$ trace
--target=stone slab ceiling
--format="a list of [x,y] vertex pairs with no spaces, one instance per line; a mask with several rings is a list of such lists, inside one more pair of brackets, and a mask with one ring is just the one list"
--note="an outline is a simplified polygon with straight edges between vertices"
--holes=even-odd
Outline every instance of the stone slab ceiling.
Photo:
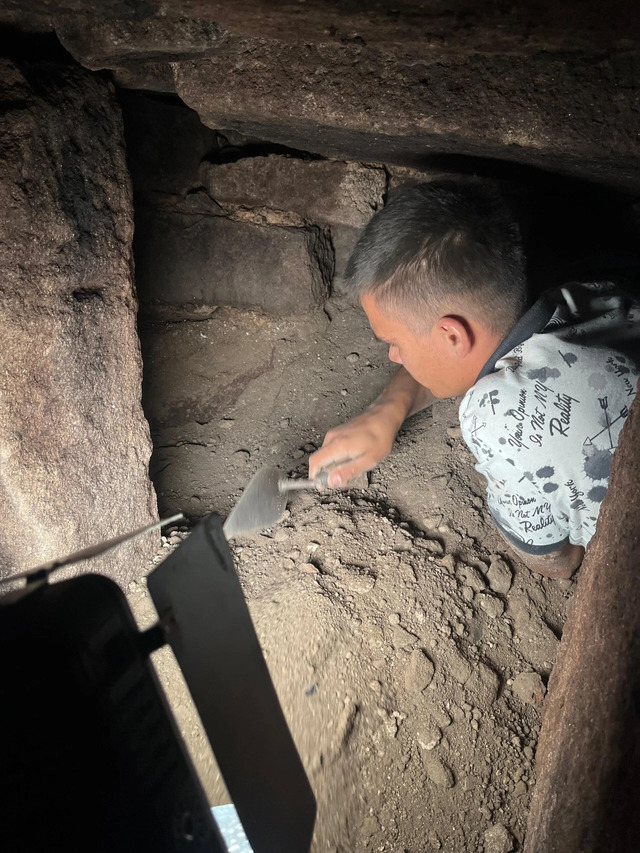
[[99,7],[87,0],[52,3],[15,0],[4,5],[0,20],[27,28],[51,29],[79,62],[93,70],[110,69],[120,86],[178,94],[210,128],[242,131],[247,135],[331,157],[426,167],[434,155],[465,155],[511,161],[596,180],[636,192],[640,187],[638,163],[640,52],[640,7],[621,0],[607,5],[606,13],[593,0],[505,5],[497,2],[335,2],[331,0],[206,2],[202,0],[135,3],[110,0]]

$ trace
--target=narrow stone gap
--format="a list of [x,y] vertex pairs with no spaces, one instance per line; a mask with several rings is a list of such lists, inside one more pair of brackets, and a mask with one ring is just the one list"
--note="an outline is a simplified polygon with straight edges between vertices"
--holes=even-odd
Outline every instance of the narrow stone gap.
[[270,154],[299,159],[305,161],[327,159],[320,155],[305,151],[293,149],[287,146],[274,143],[255,141],[249,141],[242,145],[235,144],[222,133],[220,137],[221,146],[203,160],[214,164],[235,163],[246,158],[268,157]]

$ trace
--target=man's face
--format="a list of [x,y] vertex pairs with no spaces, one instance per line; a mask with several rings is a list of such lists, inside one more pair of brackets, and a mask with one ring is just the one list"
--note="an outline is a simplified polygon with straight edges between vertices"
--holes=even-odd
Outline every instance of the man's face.
[[389,360],[404,366],[408,373],[418,382],[427,388],[437,397],[443,398],[458,395],[465,392],[469,386],[461,374],[454,353],[450,351],[437,323],[423,333],[416,333],[408,325],[381,309],[375,298],[365,292],[360,301],[376,337],[389,346]]

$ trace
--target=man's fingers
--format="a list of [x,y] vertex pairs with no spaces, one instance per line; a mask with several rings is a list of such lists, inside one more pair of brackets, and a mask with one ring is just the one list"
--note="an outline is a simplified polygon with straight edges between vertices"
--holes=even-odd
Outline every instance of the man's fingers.
[[336,441],[315,451],[309,458],[309,474],[311,478],[315,478],[321,470],[329,468],[337,464],[351,460],[360,455],[356,452],[350,452],[345,443]]
[[369,469],[364,457],[360,457],[357,461],[351,461],[345,464],[337,465],[329,474],[327,484],[330,487],[339,487],[347,485],[351,479]]
[[327,447],[323,447],[309,456],[309,476],[312,480],[316,478],[320,470],[330,464],[335,458],[331,449]]

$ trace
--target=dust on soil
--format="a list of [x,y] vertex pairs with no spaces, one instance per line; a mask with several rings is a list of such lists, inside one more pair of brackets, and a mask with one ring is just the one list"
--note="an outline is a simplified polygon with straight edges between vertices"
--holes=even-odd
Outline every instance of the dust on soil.
[[[512,558],[491,525],[473,458],[460,439],[456,401],[444,401],[410,419],[400,433],[393,454],[368,476],[366,488],[320,493],[293,493],[285,519],[272,529],[232,543],[235,562],[275,686],[319,802],[314,851],[441,851],[500,853],[522,849],[544,689],[536,673],[547,681],[575,582],[542,580]],[[155,476],[162,512],[183,509],[194,518],[213,511],[226,515],[254,472],[267,463],[295,476],[306,474],[307,454],[320,444],[327,429],[358,413],[373,399],[392,373],[383,347],[373,339],[363,314],[334,298],[322,314],[275,320],[227,308],[204,320],[148,326],[142,334],[147,386],[154,394],[147,408],[156,445]],[[156,653],[156,665],[212,804],[228,800],[182,680],[168,649]],[[152,618],[143,578],[128,591],[135,611],[143,625]],[[164,555],[188,535],[186,528],[164,540]]]

